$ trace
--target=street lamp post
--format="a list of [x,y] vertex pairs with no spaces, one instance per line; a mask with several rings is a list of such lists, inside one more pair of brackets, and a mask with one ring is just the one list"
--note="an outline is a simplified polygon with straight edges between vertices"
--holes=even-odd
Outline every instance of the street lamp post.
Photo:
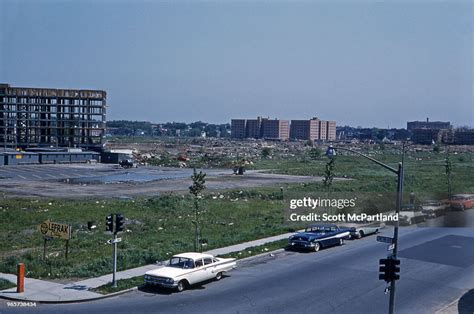
[[[341,150],[348,151],[363,157],[379,165],[397,175],[397,186],[396,209],[396,214],[398,217],[402,204],[403,200],[403,157],[402,158],[402,162],[399,162],[398,169],[389,166],[371,157],[351,149],[340,147],[333,147],[331,144],[326,151],[326,155],[330,158],[334,157],[336,154],[336,150]],[[399,222],[398,219],[395,222],[394,228],[393,241],[394,247],[392,251],[392,259],[397,259],[398,245]],[[395,289],[395,284],[396,280],[392,279],[390,283],[390,291],[389,310],[389,314],[394,314]],[[405,144],[403,150],[403,155],[404,155]]]

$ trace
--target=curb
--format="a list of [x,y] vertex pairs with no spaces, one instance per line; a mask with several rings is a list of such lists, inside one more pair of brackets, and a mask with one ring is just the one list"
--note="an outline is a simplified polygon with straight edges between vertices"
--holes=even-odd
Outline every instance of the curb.
[[285,248],[281,248],[273,251],[270,251],[262,253],[252,256],[247,257],[242,259],[237,259],[237,261],[242,262],[251,261],[251,260],[266,256],[268,256],[271,254],[277,254],[285,251]]
[[112,297],[126,293],[131,291],[138,290],[139,286],[138,286],[105,295],[101,295],[97,297],[91,298],[80,299],[68,300],[60,300],[56,301],[50,300],[52,301],[44,300],[35,300],[18,297],[12,297],[1,295],[0,294],[0,299],[3,299],[15,301],[34,302],[42,304],[58,304],[77,303],[93,301],[107,298]]

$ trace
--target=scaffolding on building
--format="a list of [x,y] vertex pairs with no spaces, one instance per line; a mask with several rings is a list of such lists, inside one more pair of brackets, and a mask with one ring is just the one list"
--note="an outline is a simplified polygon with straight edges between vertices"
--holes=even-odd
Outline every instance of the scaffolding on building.
[[99,90],[82,90],[12,87],[7,84],[0,84],[0,144],[5,148],[25,148],[46,146],[51,147],[74,147],[97,150],[101,149],[103,144],[106,125],[106,92]]

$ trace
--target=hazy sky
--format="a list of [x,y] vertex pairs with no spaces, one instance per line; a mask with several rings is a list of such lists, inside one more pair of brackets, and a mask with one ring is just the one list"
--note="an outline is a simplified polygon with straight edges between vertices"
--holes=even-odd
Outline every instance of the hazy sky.
[[92,89],[102,89],[108,92],[108,119],[148,120],[153,122],[182,121],[230,122],[230,118],[251,118],[257,115],[289,119],[318,117],[337,121],[338,125],[393,127],[405,127],[407,120],[449,120],[455,125],[474,125],[473,90],[473,6],[471,1],[267,1],[145,1],[0,1],[0,81],[16,86]]

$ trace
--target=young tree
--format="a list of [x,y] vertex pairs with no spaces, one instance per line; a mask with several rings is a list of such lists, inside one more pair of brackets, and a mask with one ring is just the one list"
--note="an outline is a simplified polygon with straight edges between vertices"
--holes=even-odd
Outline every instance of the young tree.
[[446,148],[445,167],[445,172],[447,177],[448,193],[448,199],[451,199],[451,192],[452,194],[451,185],[451,180],[452,168],[452,164],[448,148]]
[[205,180],[206,174],[201,171],[197,172],[195,168],[194,169],[193,174],[191,178],[193,182],[189,189],[189,190],[192,195],[194,199],[194,218],[193,222],[195,229],[195,234],[194,249],[195,253],[198,250],[201,236],[201,227],[202,229],[200,217],[202,213],[200,202],[202,199],[202,192],[205,188]]
[[326,165],[325,170],[325,175],[323,181],[324,187],[326,187],[328,191],[329,191],[333,181],[334,176],[335,176],[334,172],[335,166],[335,162],[336,158],[334,155]]

